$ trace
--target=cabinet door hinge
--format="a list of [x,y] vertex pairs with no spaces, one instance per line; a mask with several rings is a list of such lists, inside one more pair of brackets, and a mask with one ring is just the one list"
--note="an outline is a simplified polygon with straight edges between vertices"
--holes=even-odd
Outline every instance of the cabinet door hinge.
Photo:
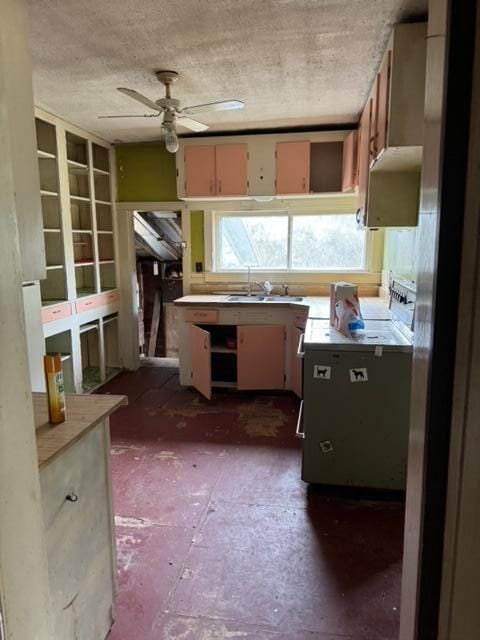
[[179,175],[179,171],[177,167],[176,172],[177,178]]
[[250,184],[249,186],[249,182],[247,179],[247,188],[249,188]]
[[249,153],[247,150],[247,160],[249,160]]

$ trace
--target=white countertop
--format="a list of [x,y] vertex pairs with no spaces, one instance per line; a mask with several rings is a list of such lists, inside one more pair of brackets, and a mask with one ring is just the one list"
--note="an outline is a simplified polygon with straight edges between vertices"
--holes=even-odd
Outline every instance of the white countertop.
[[[286,300],[279,296],[273,301],[259,301],[243,302],[229,301],[228,298],[232,295],[238,295],[234,292],[229,295],[205,294],[188,295],[174,301],[175,305],[183,306],[221,307],[268,306],[288,307],[295,309],[307,311],[309,318],[329,318],[330,310],[330,300],[328,296],[309,296],[305,297],[301,301]],[[379,297],[360,297],[360,304],[363,317],[368,320],[390,320],[392,316],[384,299]]]
[[351,337],[346,336],[333,328],[328,320],[311,318],[307,323],[305,331],[304,344],[305,350],[330,348],[343,350],[348,349],[362,350],[379,347],[383,350],[399,350],[412,351],[411,343],[404,334],[397,329],[394,323],[388,320],[366,320],[365,329],[354,332]]

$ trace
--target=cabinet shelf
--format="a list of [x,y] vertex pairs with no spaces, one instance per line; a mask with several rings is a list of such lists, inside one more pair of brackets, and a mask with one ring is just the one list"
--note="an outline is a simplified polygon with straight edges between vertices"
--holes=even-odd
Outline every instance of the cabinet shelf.
[[46,233],[61,233],[61,229],[59,228],[43,228],[43,232]]
[[95,172],[93,173],[100,175],[104,175],[109,176],[110,174],[110,172],[106,170],[101,169],[96,167],[94,167],[93,171]]
[[75,268],[80,267],[82,267],[94,265],[94,261],[92,260],[83,260],[81,261],[76,261],[74,264]]
[[92,229],[72,229],[72,234],[91,234],[93,233]]
[[91,324],[87,324],[81,325],[79,330],[81,335],[82,334],[88,332],[88,331],[97,330],[99,329],[99,325],[94,323]]
[[58,198],[58,192],[45,190],[41,190],[40,192],[41,196],[46,197],[53,197]]
[[88,165],[83,163],[72,160],[68,160],[68,167],[69,171],[75,174],[84,174],[88,173]]
[[97,204],[105,206],[111,206],[111,202],[103,200],[97,200],[99,199],[95,200],[96,204]]
[[110,264],[114,264],[115,261],[113,259],[110,259],[106,260],[99,260],[99,264],[103,265]]
[[113,235],[113,231],[111,230],[97,230],[97,234],[100,235]]
[[64,265],[62,264],[54,264],[52,265],[47,265],[46,268],[47,271],[53,270],[57,270],[64,269]]
[[97,293],[95,289],[93,288],[77,288],[76,293],[78,298],[83,297],[91,296],[96,294]]
[[237,384],[236,382],[224,381],[212,381],[211,385],[213,386],[211,387],[224,388],[237,388]]
[[70,195],[70,199],[76,201],[81,202],[90,203],[90,198],[86,196],[84,196]]
[[230,354],[234,355],[237,353],[237,349],[231,349],[225,346],[217,345],[212,345],[211,350],[212,353],[226,354]]
[[54,159],[56,158],[55,154],[46,151],[40,150],[42,149],[37,149],[37,155],[39,159]]

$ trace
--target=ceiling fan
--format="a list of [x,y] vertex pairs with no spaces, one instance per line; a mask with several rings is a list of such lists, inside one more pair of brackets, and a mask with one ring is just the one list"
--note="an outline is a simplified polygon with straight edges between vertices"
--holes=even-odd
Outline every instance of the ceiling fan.
[[239,100],[228,100],[184,107],[180,107],[180,100],[171,97],[171,87],[179,78],[178,72],[167,70],[160,70],[155,73],[158,80],[165,85],[165,97],[154,101],[132,89],[121,87],[117,90],[157,112],[152,114],[124,115],[115,115],[99,116],[99,118],[156,117],[163,115],[163,121],[162,125],[165,132],[165,142],[168,152],[175,153],[178,149],[178,138],[176,132],[176,125],[184,127],[195,132],[205,131],[210,127],[188,116],[198,113],[212,111],[221,111],[238,110],[244,108],[244,102]]

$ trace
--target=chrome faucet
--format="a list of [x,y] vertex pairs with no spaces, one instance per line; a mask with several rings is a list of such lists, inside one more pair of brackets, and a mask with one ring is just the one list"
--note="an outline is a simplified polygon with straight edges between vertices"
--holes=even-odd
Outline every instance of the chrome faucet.
[[267,295],[271,294],[273,288],[272,284],[268,281],[262,282],[264,283],[255,281],[253,284],[257,285],[260,289],[263,292]]

